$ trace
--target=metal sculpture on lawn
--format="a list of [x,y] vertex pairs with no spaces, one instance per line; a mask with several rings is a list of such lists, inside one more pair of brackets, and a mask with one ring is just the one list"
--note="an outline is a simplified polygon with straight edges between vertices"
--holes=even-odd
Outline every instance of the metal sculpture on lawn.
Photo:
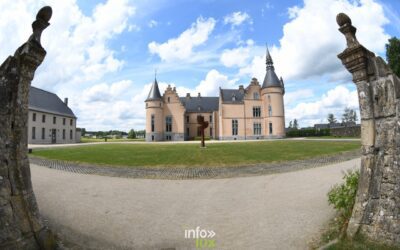
[[204,132],[207,127],[208,127],[209,123],[210,122],[204,121],[204,116],[200,115],[197,116],[197,121],[199,125],[198,129],[199,127],[201,134],[201,147],[204,148],[205,148],[205,139]]

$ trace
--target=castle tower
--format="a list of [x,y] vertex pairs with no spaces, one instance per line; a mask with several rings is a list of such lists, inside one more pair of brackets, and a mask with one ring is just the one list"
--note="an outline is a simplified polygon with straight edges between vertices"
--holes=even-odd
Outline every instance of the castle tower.
[[285,92],[284,88],[284,84],[282,78],[278,79],[274,69],[273,62],[272,58],[267,47],[266,60],[266,73],[261,90],[261,94],[263,103],[264,117],[264,136],[272,138],[281,138],[285,136],[285,123],[284,106],[284,102],[283,97]]
[[145,101],[146,105],[146,141],[163,141],[163,100],[160,93],[158,85],[157,79],[155,78],[147,98]]

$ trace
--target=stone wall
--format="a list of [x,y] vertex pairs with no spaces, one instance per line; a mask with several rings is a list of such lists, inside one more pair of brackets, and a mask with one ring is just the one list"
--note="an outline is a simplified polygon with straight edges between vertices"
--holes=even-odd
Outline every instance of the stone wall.
[[400,80],[390,69],[383,59],[376,56],[360,44],[355,36],[356,30],[348,16],[342,13],[337,16],[337,22],[340,27],[340,31],[346,36],[347,48],[338,56],[347,69],[351,73],[358,92],[361,118],[361,137],[362,151],[360,179],[355,203],[351,219],[348,226],[347,232],[350,237],[360,233],[372,240],[396,245],[400,245],[400,111]]
[[340,127],[331,128],[330,130],[330,134],[333,136],[338,137],[360,137],[361,135],[361,126],[357,125],[359,126]]

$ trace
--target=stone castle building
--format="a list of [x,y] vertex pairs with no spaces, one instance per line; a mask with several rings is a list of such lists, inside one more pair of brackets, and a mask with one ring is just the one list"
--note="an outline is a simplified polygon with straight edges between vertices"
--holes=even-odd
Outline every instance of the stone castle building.
[[28,144],[56,144],[80,142],[80,130],[76,128],[76,122],[77,118],[68,106],[68,98],[65,98],[64,103],[56,94],[31,86],[29,93],[29,102],[28,107],[29,111],[28,116]]
[[184,97],[179,97],[175,88],[168,87],[161,96],[156,78],[145,101],[146,107],[146,141],[180,141],[192,139],[200,135],[197,122],[197,116],[202,115],[209,122],[209,126],[205,131],[205,136],[215,139],[224,140],[239,140],[254,139],[281,138],[285,136],[285,121],[284,102],[283,97],[285,92],[283,78],[278,79],[274,69],[272,57],[267,49],[266,60],[266,74],[262,86],[255,77],[245,89],[241,84],[238,89],[220,89],[218,97],[204,97],[199,94],[191,97],[189,93]]

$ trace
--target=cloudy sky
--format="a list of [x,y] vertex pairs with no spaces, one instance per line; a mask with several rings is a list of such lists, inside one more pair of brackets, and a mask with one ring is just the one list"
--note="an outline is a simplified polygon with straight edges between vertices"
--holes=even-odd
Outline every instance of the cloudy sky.
[[143,129],[145,125],[145,115],[144,102],[157,69],[161,92],[170,84],[176,87],[181,96],[187,93],[217,96],[219,88],[235,88],[239,85],[248,85],[252,76],[262,81],[265,73],[265,47],[267,43],[273,57],[277,74],[285,80],[286,92],[285,99],[286,123],[295,118],[299,119],[300,127],[326,121],[327,113],[333,113],[339,118],[345,106],[358,109],[357,95],[350,77],[336,57],[345,47],[344,37],[338,32],[335,17],[338,12],[348,13],[357,29],[360,42],[376,54],[385,57],[385,44],[390,37],[400,35],[400,1],[394,0],[211,0],[38,0],[1,0],[0,5],[0,60],[2,61],[30,36],[31,30],[30,26],[39,8],[45,5],[53,6],[53,16],[51,24],[42,37],[42,43],[48,53],[46,59],[37,72],[32,85],[57,93],[61,98],[69,97],[71,107],[78,117],[78,126],[88,130],[131,129]]

